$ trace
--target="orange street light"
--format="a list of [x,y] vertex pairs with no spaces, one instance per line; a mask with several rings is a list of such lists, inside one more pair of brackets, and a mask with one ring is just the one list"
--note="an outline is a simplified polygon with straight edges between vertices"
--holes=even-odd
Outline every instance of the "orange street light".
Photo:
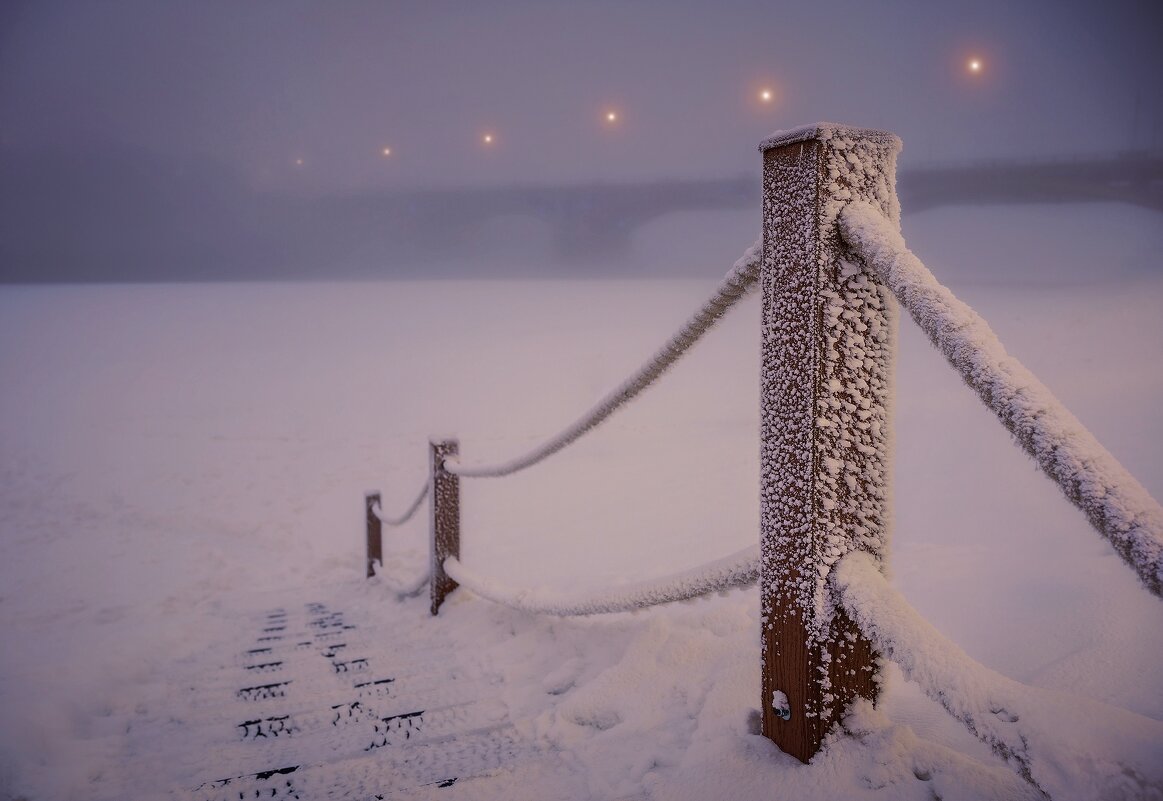
[[762,113],[766,113],[780,105],[782,101],[782,96],[780,84],[769,77],[755,79],[748,84],[746,92],[746,102],[749,109],[753,112],[758,111]]

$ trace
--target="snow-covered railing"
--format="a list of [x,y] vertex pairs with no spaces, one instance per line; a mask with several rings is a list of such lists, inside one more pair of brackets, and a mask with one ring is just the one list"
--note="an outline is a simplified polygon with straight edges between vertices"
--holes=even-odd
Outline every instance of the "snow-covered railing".
[[905,247],[899,235],[899,205],[893,188],[899,139],[887,133],[822,124],[778,134],[764,143],[763,346],[761,418],[761,597],[763,625],[763,731],[785,751],[807,762],[856,695],[875,699],[875,647],[882,647],[829,588],[835,567],[852,551],[862,551],[873,565],[886,561],[889,485],[888,446],[898,300],[1026,449],[1129,562],[1149,589],[1158,594],[1163,570],[1163,513],[1152,498],[1039,382],[1006,353],[983,320],[943,289]]
[[[1004,349],[983,320],[941,286],[905,246],[899,234],[899,205],[894,186],[899,139],[888,133],[823,123],[777,134],[763,145],[763,246],[749,249],[699,311],[642,367],[571,425],[526,454],[493,466],[461,466],[457,440],[430,441],[429,479],[410,507],[398,518],[384,518],[377,494],[367,496],[369,576],[373,568],[372,528],[379,543],[380,524],[401,524],[430,498],[430,595],[432,615],[459,582],[485,599],[537,614],[584,615],[630,610],[760,581],[762,669],[762,731],[785,752],[807,762],[857,696],[875,700],[878,687],[876,650],[900,663],[907,673],[1045,794],[1054,792],[1058,778],[1043,774],[1038,748],[1009,714],[1021,707],[1038,720],[1040,705],[1022,693],[1037,694],[976,664],[912,613],[880,575],[888,550],[891,406],[898,300],[1032,457],[1109,540],[1156,596],[1163,586],[1163,509],[1055,398]],[[686,572],[578,598],[502,586],[459,562],[459,478],[504,476],[536,464],[584,435],[646,389],[757,282],[762,290],[760,545]]]
[[840,217],[840,230],[855,254],[887,285],[934,345],[995,415],[1018,443],[1072,503],[1079,507],[1155,596],[1163,595],[1163,507],[1032,373],[1008,353],[986,321],[939,282],[906,245],[898,229],[875,209],[865,204],[852,203]]
[[372,577],[383,559],[382,525],[399,526],[410,520],[426,498],[431,495],[431,526],[430,573],[432,614],[436,614],[446,595],[458,584],[445,570],[445,561],[459,556],[459,477],[503,477],[535,465],[571,444],[606,420],[656,381],[716,324],[755,285],[759,269],[759,245],[757,241],[743,253],[708,299],[643,365],[572,423],[527,453],[494,465],[460,465],[455,458],[460,449],[456,440],[433,441],[430,446],[430,476],[407,509],[397,517],[386,517],[382,510],[380,493],[372,492],[365,496],[367,539],[367,576]]
[[[382,525],[399,526],[410,520],[438,481],[445,491],[458,494],[458,484],[451,481],[452,477],[503,477],[532,466],[566,447],[602,423],[653,383],[711,329],[755,284],[759,267],[759,242],[744,252],[706,302],[634,373],[572,423],[529,452],[497,464],[464,466],[448,456],[459,449],[452,439],[442,444],[442,457],[432,461],[431,476],[406,510],[396,518],[387,517],[383,514],[379,492],[365,495],[367,533],[367,577],[374,576],[376,564],[382,564]],[[459,519],[448,512],[447,504],[437,513],[437,505],[433,504],[433,519],[440,518],[441,547],[432,549],[431,572],[433,578],[432,608],[434,615],[447,593],[457,584],[444,572],[444,560],[459,553]]]

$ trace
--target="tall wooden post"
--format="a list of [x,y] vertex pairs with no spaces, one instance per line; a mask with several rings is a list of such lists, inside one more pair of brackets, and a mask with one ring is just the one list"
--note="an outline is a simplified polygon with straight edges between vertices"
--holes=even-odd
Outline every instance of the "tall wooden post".
[[875,700],[877,681],[874,650],[841,608],[835,606],[827,585],[831,569],[844,554],[857,548],[886,557],[890,515],[889,497],[890,405],[897,314],[895,300],[860,265],[848,262],[837,228],[837,216],[854,199],[874,203],[892,220],[900,220],[894,184],[899,140],[889,133],[822,124],[780,133],[763,143],[763,200],[761,450],[762,731],[784,751],[806,762],[818,751],[824,737],[858,695]]
[[381,504],[381,495],[377,492],[370,492],[365,494],[366,536],[366,551],[367,557],[366,574],[369,579],[375,575],[375,564],[383,564],[382,535],[382,522],[373,509]]
[[459,585],[444,572],[443,563],[449,557],[459,557],[460,534],[459,478],[444,469],[444,458],[459,454],[458,440],[432,440],[430,444],[431,499],[430,504],[430,582],[431,614],[436,615],[445,597]]

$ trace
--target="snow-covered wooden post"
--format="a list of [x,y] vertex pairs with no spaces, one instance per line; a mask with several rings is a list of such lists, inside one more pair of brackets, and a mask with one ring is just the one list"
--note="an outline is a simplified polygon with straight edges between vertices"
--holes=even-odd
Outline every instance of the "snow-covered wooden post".
[[366,536],[366,549],[367,557],[366,574],[368,578],[374,577],[376,564],[382,565],[383,561],[382,540],[382,523],[375,511],[376,507],[381,505],[381,495],[377,492],[368,492],[365,496]]
[[459,557],[459,536],[460,522],[459,499],[459,477],[444,469],[444,459],[459,454],[458,440],[430,440],[430,471],[431,481],[430,522],[430,582],[431,614],[436,615],[446,596],[459,585],[444,570],[444,561],[450,557]]
[[763,143],[763,200],[761,450],[762,731],[784,751],[806,762],[819,750],[824,737],[858,695],[875,700],[877,681],[873,648],[831,596],[828,585],[830,570],[843,555],[857,548],[885,558],[890,520],[889,481],[891,387],[897,318],[895,300],[863,268],[848,261],[836,226],[840,210],[853,199],[874,203],[894,222],[900,219],[894,184],[899,140],[890,133],[822,124],[779,133]]

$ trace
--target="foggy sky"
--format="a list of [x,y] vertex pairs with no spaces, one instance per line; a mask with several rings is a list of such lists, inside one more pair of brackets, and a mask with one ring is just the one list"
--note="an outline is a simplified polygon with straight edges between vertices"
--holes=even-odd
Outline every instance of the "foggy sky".
[[[485,245],[503,244],[505,265],[550,261],[560,232],[541,222],[501,220],[458,241],[420,229],[383,204],[383,197],[425,188],[576,184],[754,176],[757,192],[760,157],[756,144],[773,131],[822,120],[893,130],[904,139],[901,167],[992,159],[1102,156],[1163,146],[1159,2],[302,2],[298,0],[5,0],[0,2],[0,282],[431,275],[446,256],[471,256],[465,269],[481,273]],[[742,233],[723,228],[723,257],[730,261]],[[772,89],[775,102],[760,103],[760,89]],[[981,59],[983,70],[972,76],[965,65]]]
[[[326,190],[367,187],[627,179],[649,176],[724,175],[757,169],[756,143],[771,131],[824,119],[892,130],[904,138],[906,163],[1042,152],[1066,154],[1158,145],[1162,136],[1158,79],[1163,73],[1158,2],[866,2],[645,2],[354,2],[101,0],[8,2],[0,13],[0,144],[6,148],[51,147],[82,154],[98,143],[125,144],[177,159],[202,156],[223,162],[255,186]],[[971,54],[984,60],[984,74],[972,79],[963,68]],[[766,107],[755,101],[759,86],[774,86],[777,101]],[[616,128],[603,127],[601,116],[608,106],[622,115]],[[486,151],[478,139],[485,130],[496,133],[496,146]]]

